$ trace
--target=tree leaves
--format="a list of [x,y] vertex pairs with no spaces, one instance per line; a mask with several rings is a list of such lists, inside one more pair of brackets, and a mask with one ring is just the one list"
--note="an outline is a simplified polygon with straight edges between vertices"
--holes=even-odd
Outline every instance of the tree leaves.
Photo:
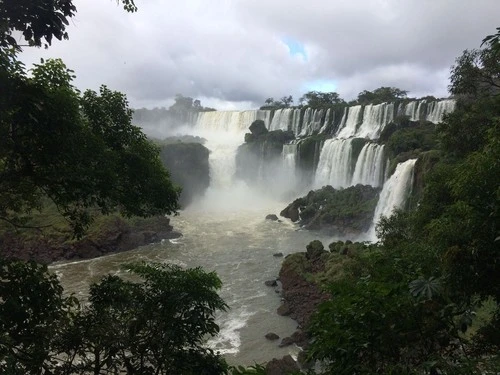
[[441,294],[442,287],[439,278],[431,277],[427,279],[423,278],[414,280],[409,283],[409,289],[411,294],[415,297],[421,299],[427,299],[429,300]]

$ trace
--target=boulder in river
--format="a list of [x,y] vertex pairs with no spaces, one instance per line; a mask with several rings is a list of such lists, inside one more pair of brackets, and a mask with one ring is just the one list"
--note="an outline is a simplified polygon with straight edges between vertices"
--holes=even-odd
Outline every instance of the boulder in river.
[[276,216],[278,215],[272,214],[268,214],[265,218],[266,220],[277,221],[280,219]]

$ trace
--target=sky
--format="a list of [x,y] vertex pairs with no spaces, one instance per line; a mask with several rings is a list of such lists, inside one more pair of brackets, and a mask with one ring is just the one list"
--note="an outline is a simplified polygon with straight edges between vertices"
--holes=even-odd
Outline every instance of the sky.
[[259,108],[269,96],[276,99],[290,95],[296,100],[307,91],[337,91],[344,100],[354,99],[362,90],[373,90],[382,86],[390,86],[409,91],[409,97],[435,96],[447,98],[450,68],[465,49],[479,48],[482,39],[500,26],[500,0],[494,0],[277,0],[136,0],[138,13],[128,14],[113,0],[73,0],[79,11],[68,26],[69,40],[56,41],[47,49],[26,47],[20,58],[28,65],[39,62],[41,58],[60,58],[76,73],[75,85],[79,88],[97,90],[101,84],[125,93],[132,108],[171,106],[176,93],[199,99],[203,105],[223,110]]

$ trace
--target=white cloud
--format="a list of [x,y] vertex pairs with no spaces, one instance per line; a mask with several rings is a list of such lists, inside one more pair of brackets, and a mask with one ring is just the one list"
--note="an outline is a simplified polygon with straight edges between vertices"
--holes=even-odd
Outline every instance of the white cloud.
[[[259,106],[266,97],[279,97],[290,94],[297,98],[314,82],[333,81],[344,98],[351,99],[361,91],[389,85],[408,90],[414,95],[446,95],[449,68],[464,49],[478,47],[483,37],[493,32],[497,26],[500,3],[496,0],[478,0],[474,2],[447,0],[400,1],[396,0],[359,1],[347,0],[340,1],[256,0],[185,0],[181,1],[137,0],[139,12],[132,14],[125,13],[114,1],[98,0],[75,0],[79,12],[69,28],[70,40],[56,43],[47,50],[27,48],[22,57],[26,63],[36,62],[42,57],[60,57],[77,72],[77,87],[97,89],[101,83],[127,94],[134,107],[167,105],[177,93],[202,99],[202,104],[226,109]],[[307,61],[299,54],[292,55],[283,40],[284,36],[297,41],[307,53]]]

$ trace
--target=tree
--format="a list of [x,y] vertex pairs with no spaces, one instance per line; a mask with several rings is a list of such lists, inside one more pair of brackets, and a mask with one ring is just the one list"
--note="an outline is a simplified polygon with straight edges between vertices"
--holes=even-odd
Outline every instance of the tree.
[[344,100],[340,97],[338,93],[334,92],[329,92],[309,91],[302,96],[299,101],[305,105],[315,108],[325,107],[334,105],[344,103]]
[[[20,31],[29,46],[35,46],[40,47],[43,43],[47,48],[51,43],[53,38],[62,39],[68,39],[68,34],[65,27],[69,24],[69,20],[76,14],[77,10],[72,0],[3,0],[0,9],[0,47],[5,48],[12,47],[19,50],[20,46],[12,35],[13,31]],[[124,9],[129,12],[135,12],[137,9],[133,0],[119,0],[123,5]]]
[[[450,78],[451,84],[449,88],[450,92],[454,95],[464,96],[469,98],[488,97],[500,95],[500,55],[496,49],[490,47],[478,50],[465,50],[461,56],[457,58],[454,66],[452,66]],[[497,48],[496,42],[493,46]]]
[[222,374],[227,372],[227,364],[218,354],[205,347],[206,337],[218,334],[219,328],[215,321],[215,313],[228,307],[216,293],[222,284],[215,273],[207,273],[198,268],[183,270],[173,265],[147,264],[133,264],[126,266],[139,280],[132,282],[116,276],[106,276],[98,283],[90,287],[89,304],[81,305],[72,297],[64,297],[56,276],[49,274],[46,267],[34,264],[11,261],[2,261],[0,271],[0,363],[1,373],[14,374],[95,374],[124,372],[128,374]]
[[0,259],[0,371],[4,374],[21,375],[47,373],[49,368],[53,367],[51,356],[53,347],[53,339],[61,324],[65,320],[67,311],[72,302],[71,298],[63,298],[62,289],[56,275],[49,274],[46,267],[32,262],[25,263],[8,261]]
[[293,98],[290,94],[289,96],[285,96],[280,99],[281,102],[284,107],[286,108],[290,107],[293,102]]
[[389,102],[405,98],[407,97],[408,91],[393,87],[381,87],[374,90],[373,92],[366,90],[363,91],[358,94],[357,103],[362,105],[371,104],[379,104],[385,102]]
[[0,83],[5,89],[0,94],[0,132],[3,141],[0,147],[0,217],[14,225],[23,225],[25,216],[35,209],[41,210],[49,197],[72,225],[76,235],[81,235],[92,219],[91,210],[96,209],[105,214],[118,210],[125,215],[147,216],[172,213],[177,211],[179,190],[173,186],[160,161],[158,149],[149,142],[139,128],[131,124],[132,113],[124,95],[101,86],[100,94],[89,90],[82,95],[71,84],[73,75],[60,60],[49,60],[33,68],[30,79],[22,68],[12,73],[0,70]]

